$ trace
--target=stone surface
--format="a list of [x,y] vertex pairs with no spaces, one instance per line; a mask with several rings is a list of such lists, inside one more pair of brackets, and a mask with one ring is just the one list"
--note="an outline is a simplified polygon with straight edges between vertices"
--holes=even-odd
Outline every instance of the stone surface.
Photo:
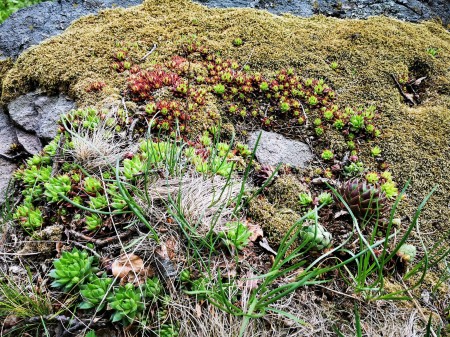
[[38,112],[35,107],[34,102],[36,100],[39,98],[40,93],[34,92],[23,95],[12,101],[8,105],[8,110],[10,117],[15,123],[21,127],[26,131],[31,132],[36,132],[39,124]]
[[90,14],[94,14],[103,9],[115,7],[127,7],[140,4],[143,0],[62,0],[58,1],[46,1],[36,5],[24,8],[11,15],[4,23],[0,25],[0,58],[16,58],[25,50],[31,46],[38,44],[45,39],[60,34],[69,26],[71,22],[80,17]]
[[26,152],[33,155],[38,154],[42,149],[43,148],[40,140],[37,135],[33,134],[17,129],[16,131],[18,142],[22,145]]
[[62,94],[58,96],[45,96],[39,90],[19,97],[8,104],[8,111],[11,118],[16,124],[27,132],[36,134],[40,139],[48,141],[56,136],[57,126],[57,122],[60,116],[76,107],[75,103],[66,96]]
[[7,190],[8,185],[11,177],[14,171],[17,167],[17,165],[13,163],[2,158],[0,158],[0,206],[5,200],[5,198]]
[[379,0],[375,1],[371,0],[318,0],[316,1],[308,0],[204,0],[195,0],[210,7],[246,7],[266,9],[275,14],[288,13],[300,16],[310,16],[317,14],[342,18],[366,18],[370,16],[381,15],[385,15],[408,21],[415,22],[437,18],[441,19],[444,24],[450,24],[450,1],[446,0]]
[[276,165],[280,163],[288,164],[294,167],[306,167],[309,161],[313,159],[313,155],[307,145],[298,141],[290,140],[279,134],[262,130],[251,133],[249,137],[248,144],[250,149],[253,149],[256,143],[259,134],[261,131],[261,136],[256,153],[256,158],[261,164]]
[[14,127],[11,122],[8,116],[3,110],[0,106],[0,154],[6,154],[10,148],[12,144],[17,142],[17,139]]

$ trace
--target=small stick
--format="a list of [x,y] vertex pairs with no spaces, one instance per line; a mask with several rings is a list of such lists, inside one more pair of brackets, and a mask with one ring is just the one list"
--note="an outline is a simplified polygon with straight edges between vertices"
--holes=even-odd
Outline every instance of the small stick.
[[114,236],[109,237],[105,239],[96,239],[75,231],[73,230],[67,230],[67,233],[70,234],[79,239],[81,239],[94,244],[99,247],[105,246],[106,245],[117,240],[126,238],[136,231],[137,230],[133,227],[127,231],[121,234]]
[[156,50],[157,46],[157,45],[158,44],[154,43],[153,48],[139,60],[142,62],[143,61]]
[[303,114],[305,118],[305,126],[308,127],[308,118],[305,111],[303,104],[299,101],[297,102],[299,102],[302,109]]

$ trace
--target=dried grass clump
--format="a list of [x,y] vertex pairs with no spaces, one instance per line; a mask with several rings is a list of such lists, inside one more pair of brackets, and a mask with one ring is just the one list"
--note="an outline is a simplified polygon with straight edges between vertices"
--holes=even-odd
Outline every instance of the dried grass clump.
[[113,126],[108,126],[103,122],[102,122],[93,130],[82,128],[72,134],[72,148],[66,151],[74,160],[84,168],[90,171],[97,171],[106,168],[115,167],[117,160],[122,158],[130,149],[130,147],[127,140],[123,138],[118,138]]
[[226,222],[231,220],[233,209],[231,203],[236,197],[240,190],[241,182],[226,179],[219,176],[207,177],[194,172],[190,172],[181,177],[160,178],[149,185],[148,191],[148,195],[151,201],[149,205],[142,201],[141,205],[146,205],[145,209],[148,215],[153,218],[165,218],[167,214],[167,205],[175,215],[178,213],[186,219],[190,226],[195,227],[198,234],[202,235],[213,229],[220,229]]

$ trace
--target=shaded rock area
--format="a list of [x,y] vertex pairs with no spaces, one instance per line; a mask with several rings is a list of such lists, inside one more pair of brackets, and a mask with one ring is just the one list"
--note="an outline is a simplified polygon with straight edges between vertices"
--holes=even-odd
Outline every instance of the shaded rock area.
[[439,18],[445,25],[450,24],[450,1],[446,0],[426,1],[428,0],[380,0],[376,1],[370,0],[297,0],[293,1],[289,0],[198,0],[196,1],[211,7],[246,7],[266,9],[275,14],[290,13],[295,15],[308,17],[317,14],[321,14],[341,18],[366,18],[370,16],[380,15],[384,15],[397,18],[402,20],[414,22]]
[[34,6],[28,7],[20,10],[10,16],[4,23],[0,25],[0,59],[9,57],[16,58],[25,50],[31,46],[38,44],[47,38],[60,34],[69,26],[71,22],[80,17],[90,14],[94,14],[103,9],[118,7],[127,7],[141,4],[141,0],[63,0],[59,1],[46,1]]
[[61,115],[75,108],[75,103],[65,95],[61,94],[58,96],[46,96],[39,91],[35,91],[22,96],[21,96],[8,104],[8,111],[10,116],[14,123],[22,128],[26,131],[36,134],[41,140],[51,140],[56,136],[57,126],[57,121]]
[[261,164],[265,164],[275,166],[281,163],[290,165],[296,167],[305,168],[313,158],[313,155],[308,145],[298,141],[290,140],[277,133],[264,131],[263,130],[257,131],[250,134],[248,142],[249,148],[253,150],[257,141],[260,131],[261,133],[261,137],[256,152],[256,158]]
[[44,93],[38,90],[19,97],[8,104],[7,109],[8,114],[0,108],[0,204],[4,201],[4,197],[9,180],[13,172],[17,165],[14,161],[15,157],[10,155],[11,151],[16,144],[27,154],[33,155],[39,153],[42,149],[44,144],[55,137],[57,132],[57,121],[62,114],[68,112],[76,107],[75,103],[63,94],[56,96],[48,96]]

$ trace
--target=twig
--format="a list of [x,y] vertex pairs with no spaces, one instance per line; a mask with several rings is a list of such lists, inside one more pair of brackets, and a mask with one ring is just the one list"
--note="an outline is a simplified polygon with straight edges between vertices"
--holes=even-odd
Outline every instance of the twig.
[[305,111],[303,104],[299,101],[298,101],[300,104],[303,114],[305,118],[305,126],[308,127],[308,118]]
[[241,71],[243,70],[244,66],[248,64],[249,60],[250,61],[255,48],[256,47],[253,47],[247,59],[243,65],[242,66],[240,70]]
[[127,231],[116,236],[112,236],[105,239],[96,239],[75,231],[76,230],[67,230],[66,233],[72,235],[77,238],[94,244],[99,248],[120,239],[121,240],[126,238],[136,231],[136,227],[132,227]]
[[133,138],[133,133],[136,125],[139,120],[137,117],[136,120],[135,118],[129,128],[129,140],[131,141]]
[[394,80],[397,87],[400,93],[405,100],[413,105],[416,105],[416,103],[413,99],[410,94],[406,94],[403,90],[400,84],[396,78],[393,74],[390,74],[390,75],[393,79]]
[[99,259],[101,259],[101,255],[97,253],[94,249],[90,248],[85,245],[82,244],[78,242],[73,240],[69,240],[69,242],[73,243],[75,245],[80,247],[81,248],[90,252],[96,257]]
[[155,44],[154,42],[153,48],[139,60],[142,61],[143,61],[156,50],[157,46],[156,42]]

